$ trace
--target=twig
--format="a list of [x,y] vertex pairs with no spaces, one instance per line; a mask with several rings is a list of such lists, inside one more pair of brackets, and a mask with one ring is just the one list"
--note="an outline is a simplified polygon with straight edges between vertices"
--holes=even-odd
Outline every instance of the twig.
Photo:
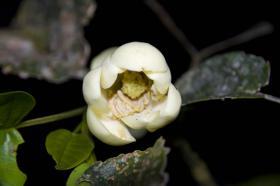
[[156,0],[145,0],[145,2],[150,9],[155,13],[162,23],[177,40],[183,47],[191,57],[191,62],[190,66],[193,67],[197,66],[202,60],[216,53],[226,49],[249,41],[262,36],[272,33],[274,29],[271,24],[267,22],[263,22],[258,24],[238,35],[223,41],[217,43],[198,51],[196,48],[185,35],[182,30],[178,27],[172,18],[160,3]]
[[191,147],[187,141],[183,139],[178,139],[175,141],[175,145],[180,149],[183,156],[184,160],[188,165],[191,171],[191,173],[193,177],[197,182],[200,186],[218,186],[218,185],[214,180],[205,162],[199,157],[197,153],[192,150]]
[[245,43],[256,38],[266,35],[270,34],[274,31],[273,25],[267,22],[263,22],[254,26],[249,29],[238,35],[223,41],[217,43],[207,47],[199,51],[196,55],[193,62],[194,66],[202,60],[216,53],[226,49],[240,44]]
[[145,0],[145,2],[150,9],[155,13],[162,23],[177,40],[183,47],[191,57],[192,58],[198,52],[197,49],[196,49],[185,35],[181,29],[177,26],[172,18],[160,3],[156,0]]

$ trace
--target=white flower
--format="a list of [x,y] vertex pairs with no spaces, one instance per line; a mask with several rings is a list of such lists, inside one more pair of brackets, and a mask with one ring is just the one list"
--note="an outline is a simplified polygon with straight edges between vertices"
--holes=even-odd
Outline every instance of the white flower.
[[105,143],[112,145],[124,145],[135,141],[129,130],[141,130],[145,129],[152,132],[164,126],[177,117],[181,106],[181,97],[179,93],[171,83],[171,74],[164,57],[159,50],[149,44],[140,42],[132,42],[116,48],[111,48],[106,50],[93,59],[90,72],[85,76],[83,84],[83,94],[88,105],[87,116],[87,120],[90,131],[98,138]]

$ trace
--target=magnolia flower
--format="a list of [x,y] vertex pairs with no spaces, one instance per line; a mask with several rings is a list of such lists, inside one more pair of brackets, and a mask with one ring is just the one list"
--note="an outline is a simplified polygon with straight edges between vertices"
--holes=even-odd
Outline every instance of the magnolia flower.
[[179,93],[171,83],[171,74],[164,57],[159,50],[149,44],[140,42],[132,42],[116,48],[111,48],[106,50],[93,59],[90,72],[85,77],[83,83],[83,94],[88,105],[87,114],[87,120],[90,131],[99,139],[105,143],[112,145],[124,145],[135,141],[135,138],[131,135],[130,129],[137,130],[147,130],[152,132],[164,126],[177,117],[181,106],[181,97]]

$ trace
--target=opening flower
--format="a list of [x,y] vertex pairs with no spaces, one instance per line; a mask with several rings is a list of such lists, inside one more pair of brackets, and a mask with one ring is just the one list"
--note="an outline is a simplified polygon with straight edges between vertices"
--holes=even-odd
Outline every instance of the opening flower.
[[159,50],[147,43],[139,42],[132,42],[123,45],[117,48],[111,48],[106,50],[93,59],[90,72],[85,76],[83,84],[83,91],[85,99],[88,104],[87,116],[87,120],[90,131],[99,139],[105,143],[112,145],[124,145],[135,141],[135,138],[130,134],[130,129],[139,130],[145,129],[152,132],[164,126],[177,117],[181,106],[181,97],[179,93],[175,88],[171,82],[171,74],[164,57]]

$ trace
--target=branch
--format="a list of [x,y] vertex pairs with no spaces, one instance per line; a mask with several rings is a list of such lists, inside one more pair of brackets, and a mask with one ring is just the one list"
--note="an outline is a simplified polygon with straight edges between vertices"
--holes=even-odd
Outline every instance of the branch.
[[258,24],[238,35],[223,41],[217,43],[207,47],[199,51],[196,48],[189,40],[185,35],[182,30],[178,27],[170,15],[158,1],[159,0],[145,0],[146,5],[154,12],[162,23],[167,29],[177,40],[183,47],[191,57],[191,62],[190,66],[193,67],[197,66],[202,60],[216,53],[226,49],[249,41],[262,36],[267,35],[272,33],[274,29],[272,24],[267,22],[263,22]]
[[161,22],[167,29],[177,40],[183,47],[191,57],[192,58],[198,52],[197,49],[196,49],[185,35],[181,29],[177,26],[172,18],[160,3],[156,0],[145,0],[146,5],[155,13],[160,20]]
[[187,163],[191,171],[191,173],[193,177],[197,182],[200,186],[218,186],[216,182],[214,180],[205,162],[199,157],[197,153],[192,150],[191,147],[187,141],[183,139],[178,139],[175,141],[175,145],[180,149],[184,159],[185,163]]
[[207,47],[201,50],[197,53],[195,59],[194,57],[193,66],[194,66],[202,60],[216,53],[226,49],[240,44],[245,43],[259,37],[270,34],[274,31],[273,25],[267,22],[261,22],[263,23],[259,23],[247,30],[238,35],[223,41],[217,43]]

